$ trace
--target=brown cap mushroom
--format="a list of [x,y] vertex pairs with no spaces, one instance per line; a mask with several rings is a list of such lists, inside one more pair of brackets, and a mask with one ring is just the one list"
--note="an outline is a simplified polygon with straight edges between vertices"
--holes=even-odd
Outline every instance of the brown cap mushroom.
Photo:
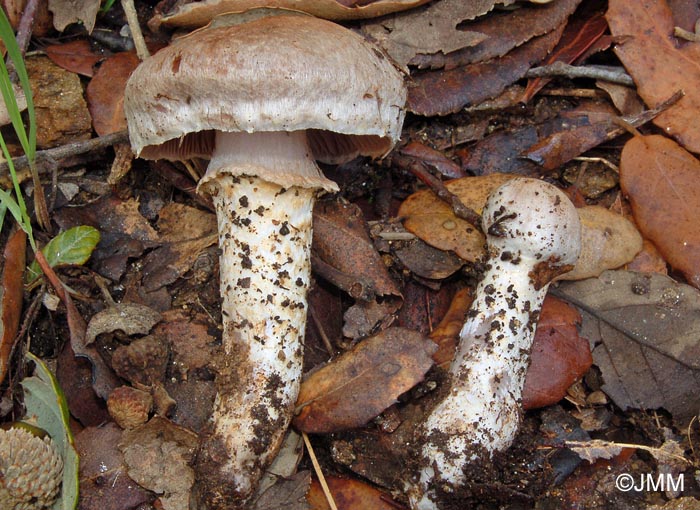
[[406,94],[403,77],[383,54],[355,33],[330,22],[303,15],[286,13],[228,26],[213,25],[182,38],[142,63],[132,76],[126,88],[125,105],[132,146],[144,158],[177,160],[198,156],[212,158],[198,189],[212,194],[219,225],[224,360],[219,361],[218,390],[210,435],[202,442],[197,458],[198,488],[196,492],[200,507],[230,509],[245,503],[255,489],[259,477],[275,455],[290,420],[301,377],[302,343],[306,318],[306,293],[310,278],[311,213],[318,189],[335,190],[337,185],[324,177],[314,160],[335,163],[351,159],[359,154],[378,157],[389,151],[400,135]]

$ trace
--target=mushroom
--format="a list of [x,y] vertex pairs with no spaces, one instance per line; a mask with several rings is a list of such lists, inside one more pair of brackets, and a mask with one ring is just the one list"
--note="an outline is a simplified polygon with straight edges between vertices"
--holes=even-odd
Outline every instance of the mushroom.
[[197,479],[196,496],[198,507],[229,509],[244,505],[254,491],[261,474],[275,456],[290,421],[301,380],[303,338],[307,308],[306,295],[310,280],[310,251],[313,203],[320,190],[335,191],[338,185],[324,177],[315,160],[330,163],[345,162],[359,155],[383,157],[400,137],[406,93],[402,75],[383,54],[362,37],[334,23],[305,15],[286,12],[232,25],[217,22],[180,39],[143,62],[133,73],[125,90],[125,108],[132,147],[139,156],[149,159],[181,160],[199,156],[211,159],[197,190],[212,195],[218,218],[223,328],[223,358],[217,362],[217,395],[210,430],[200,442],[195,465]]
[[553,185],[532,178],[515,178],[496,189],[488,199],[482,213],[482,226],[486,236],[489,257],[485,273],[476,290],[476,296],[460,333],[459,345],[449,369],[447,392],[420,427],[419,473],[409,485],[409,498],[414,509],[424,510],[439,508],[439,492],[449,493],[465,483],[464,467],[508,448],[516,436],[521,420],[521,397],[539,312],[550,282],[557,276],[572,269],[580,253],[581,227],[577,211],[566,195]]

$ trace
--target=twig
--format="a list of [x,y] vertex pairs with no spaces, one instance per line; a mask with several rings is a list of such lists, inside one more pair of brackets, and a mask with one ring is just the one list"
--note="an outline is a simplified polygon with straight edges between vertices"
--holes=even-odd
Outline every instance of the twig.
[[306,433],[302,431],[301,433],[315,472],[331,510],[337,510],[337,507],[326,481],[322,471]]
[[597,79],[629,86],[633,86],[634,82],[630,76],[621,68],[612,68],[596,66],[576,66],[563,63],[559,61],[548,65],[532,68],[525,74],[525,78],[532,78],[556,76],[562,76],[570,78],[586,78]]
[[121,4],[124,11],[135,47],[137,55],[140,60],[144,60],[150,56],[150,54],[146,45],[140,26],[133,0],[121,0]]
[[409,171],[430,187],[431,190],[442,200],[449,204],[452,208],[455,215],[459,218],[463,219],[468,222],[476,228],[481,230],[481,219],[480,215],[470,208],[464,205],[458,196],[449,191],[441,180],[432,175],[427,169],[425,163],[411,156],[396,153],[391,156],[391,161],[401,168]]
[[19,23],[16,36],[16,40],[22,55],[24,56],[29,46],[37,11],[41,0],[28,0],[26,4]]
[[[45,150],[37,151],[36,156],[36,160],[40,173],[50,171],[50,167],[45,171],[41,162],[54,160],[56,162],[69,157],[86,153],[96,150],[104,149],[118,143],[126,143],[128,140],[128,134],[126,130],[118,132],[84,141],[76,142]],[[17,170],[29,168],[29,164],[26,155],[12,159]],[[0,164],[0,185],[5,186],[6,173],[8,172],[8,167],[5,161]]]

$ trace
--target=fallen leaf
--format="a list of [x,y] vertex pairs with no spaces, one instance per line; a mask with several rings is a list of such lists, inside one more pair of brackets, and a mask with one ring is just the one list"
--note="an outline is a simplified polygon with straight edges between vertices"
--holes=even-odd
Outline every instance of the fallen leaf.
[[588,371],[592,363],[591,351],[588,340],[579,336],[578,327],[581,322],[581,317],[574,307],[549,294],[543,303],[531,351],[531,362],[525,380],[522,398],[523,409],[533,409],[552,405],[560,401],[565,397],[568,388]]
[[86,95],[94,129],[98,135],[102,136],[126,129],[126,119],[123,107],[125,86],[129,77],[140,61],[134,52],[122,52],[109,57],[103,62],[90,81],[86,89]]
[[308,376],[302,383],[296,406],[296,415],[293,422],[295,427],[307,433],[328,433],[361,426],[365,424],[395,402],[398,397],[421,380],[432,364],[431,354],[436,348],[435,344],[419,333],[403,328],[390,328],[357,344],[354,348]]
[[370,287],[369,294],[379,296],[400,296],[399,290],[370,239],[362,213],[356,205],[332,202],[317,202],[313,216],[314,233],[312,249],[324,262],[352,278],[366,282]]
[[60,68],[44,55],[26,59],[27,72],[29,76],[36,116],[37,136],[37,147],[41,149],[54,147],[91,138],[92,134],[90,113],[83,95],[83,88],[78,75]]
[[425,7],[408,12],[400,13],[375,21],[364,23],[361,29],[364,34],[385,50],[388,55],[403,69],[407,69],[407,65],[416,55],[438,53],[447,54],[468,46],[473,46],[483,41],[487,36],[469,29],[469,25],[464,26],[463,22],[471,20],[490,11],[496,5],[496,0],[473,0],[469,2],[458,0],[442,0]]
[[55,29],[61,32],[69,25],[73,23],[82,23],[88,33],[91,33],[94,27],[98,11],[100,7],[100,0],[48,0],[48,8],[53,14],[53,22]]
[[436,280],[442,280],[454,274],[464,265],[464,261],[451,252],[435,249],[419,239],[414,239],[403,243],[403,246],[394,248],[394,253],[404,266],[414,274],[420,277]]
[[343,316],[343,321],[342,336],[355,340],[364,338],[378,331],[385,329],[393,323],[394,319],[394,313],[398,310],[403,300],[399,298],[385,298],[380,301],[368,301],[358,300],[350,307],[346,310]]
[[252,510],[309,510],[310,507],[307,502],[307,494],[310,488],[311,482],[311,473],[308,471],[303,471],[284,477],[280,477],[275,484],[260,495],[252,506]]
[[583,320],[582,333],[595,343],[593,358],[601,372],[604,382],[602,389],[621,409],[651,409],[664,408],[671,413],[679,428],[684,429],[700,407],[700,345],[697,341],[700,330],[700,291],[659,274],[637,273],[617,270],[604,272],[600,277],[574,282],[564,282],[550,291],[578,307],[582,312]]
[[3,382],[8,371],[10,355],[12,351],[22,315],[23,293],[23,274],[25,265],[26,249],[26,234],[22,229],[18,229],[9,236],[3,251],[3,265],[0,290],[0,383]]
[[94,69],[97,63],[106,58],[92,51],[89,41],[85,39],[78,39],[64,43],[48,45],[45,49],[46,54],[51,60],[55,64],[68,71],[79,74],[83,76],[90,77],[94,76]]
[[497,11],[473,21],[466,25],[470,31],[487,36],[482,42],[447,53],[441,52],[429,55],[420,54],[410,60],[410,64],[422,69],[427,68],[435,69],[440,68],[450,69],[460,66],[484,61],[503,56],[514,48],[537,36],[543,35],[559,27],[575,10],[582,0],[561,0],[545,5],[521,4],[517,9]]
[[[376,510],[401,510],[406,508],[393,500],[390,495],[360,480],[335,476],[326,476],[325,478],[338,510],[355,510],[359,509]],[[320,484],[317,480],[313,479],[307,498],[311,510],[331,510],[326,499]]]
[[190,491],[194,481],[194,470],[188,465],[192,461],[197,442],[197,435],[186,429],[178,426],[164,418],[156,416],[147,423],[134,429],[123,432],[118,447],[123,454],[129,476],[141,486],[160,495],[160,501],[164,510],[188,510]]
[[456,346],[457,339],[466,319],[467,313],[474,299],[474,293],[471,288],[465,287],[457,292],[453,298],[449,308],[447,312],[435,329],[429,335],[432,341],[436,343],[438,348],[432,356],[435,363],[446,370],[453,359]]
[[[261,478],[256,494],[256,509],[269,508],[276,508],[271,501],[286,502],[296,502],[296,490],[303,488],[301,496],[302,501],[308,490],[310,482],[310,477],[307,471],[296,472],[304,453],[304,442],[301,435],[291,428],[287,431],[281,446],[276,456]],[[284,483],[291,479],[296,479],[296,486]],[[279,506],[286,508],[283,504]]]
[[204,26],[216,16],[220,14],[232,12],[240,12],[255,8],[266,7],[286,8],[303,11],[320,18],[335,20],[364,19],[381,16],[395,12],[412,8],[428,2],[429,0],[373,0],[358,2],[349,2],[341,0],[210,0],[185,3],[177,3],[175,10],[156,15],[148,24],[156,29],[161,23],[167,26],[192,28]]
[[586,206],[577,209],[582,225],[582,246],[584,246],[573,270],[559,277],[562,280],[579,280],[599,276],[604,270],[617,268],[632,261],[637,253],[642,249],[642,238],[634,225],[624,217],[600,206]]
[[218,234],[212,234],[204,237],[172,243],[167,243],[150,252],[143,260],[143,288],[148,292],[153,292],[175,281],[190,270],[202,251],[218,242]]
[[455,178],[464,177],[465,174],[457,163],[446,157],[443,153],[417,141],[412,141],[397,150],[402,154],[413,157],[434,168],[443,176],[449,178]]
[[564,24],[549,33],[532,39],[504,56],[488,62],[464,66],[447,71],[433,71],[416,74],[409,83],[407,102],[406,106],[408,111],[424,116],[445,115],[457,112],[466,106],[475,105],[500,94],[505,88],[521,78],[533,64],[544,58],[560,38]]
[[680,100],[654,119],[654,123],[692,152],[700,153],[700,127],[696,121],[700,111],[700,89],[696,86],[700,79],[700,42],[681,42],[673,36],[674,24],[671,11],[664,0],[651,0],[643,2],[629,2],[625,0],[609,0],[606,16],[612,35],[622,40],[615,46],[615,52],[634,79],[639,94],[650,107],[654,107],[680,90],[685,94]]
[[566,441],[565,446],[570,450],[574,452],[582,459],[587,461],[592,464],[599,459],[611,459],[622,453],[623,447],[609,441],[598,440],[597,439],[586,441]]
[[91,344],[99,334],[117,331],[123,331],[127,336],[148,334],[155,324],[161,320],[161,315],[156,311],[146,306],[134,303],[113,303],[103,310],[94,314],[88,324],[85,336],[86,345]]
[[168,346],[160,336],[154,334],[137,339],[126,345],[121,345],[117,347],[112,355],[112,365],[115,372],[122,378],[138,386],[151,387],[159,385],[165,378],[169,357]]
[[635,220],[644,237],[652,241],[670,265],[683,274],[691,285],[700,288],[700,230],[698,226],[697,213],[700,209],[700,161],[671,140],[660,135],[636,136],[627,142],[622,152],[620,164],[620,184],[623,191],[629,198]]
[[123,510],[127,508],[136,508],[140,505],[151,502],[154,498],[150,492],[142,488],[129,477],[123,456],[117,447],[123,432],[112,421],[98,427],[87,427],[75,436],[76,449],[79,453],[80,461],[79,477],[80,485],[80,510]]
[[[397,215],[401,218],[406,229],[434,247],[443,250],[450,250],[466,261],[474,262],[482,259],[485,254],[484,246],[485,238],[481,232],[468,222],[456,217],[447,203],[441,200],[430,190],[422,190],[411,195],[402,202]],[[467,177],[446,182],[445,185],[450,192],[458,196],[465,205],[480,214],[487,199],[491,192],[506,181],[512,179],[515,175],[498,173],[485,176]]]
[[157,224],[160,237],[164,242],[173,243],[195,239],[213,234],[217,232],[217,222],[215,214],[193,207],[176,202],[170,202],[159,210]]

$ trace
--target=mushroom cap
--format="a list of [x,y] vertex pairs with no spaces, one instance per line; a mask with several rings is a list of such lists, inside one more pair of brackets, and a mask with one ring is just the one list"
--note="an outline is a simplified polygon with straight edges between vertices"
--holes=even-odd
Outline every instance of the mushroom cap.
[[399,138],[404,115],[406,92],[403,76],[379,50],[356,33],[331,22],[300,14],[289,13],[270,16],[231,26],[211,26],[182,37],[143,62],[134,72],[127,83],[124,104],[132,147],[143,158],[180,160],[195,157],[209,157],[214,145],[214,131],[245,132],[308,130],[309,144],[317,160],[330,163],[345,162],[360,154],[375,157],[385,155]]
[[577,261],[581,247],[581,226],[579,216],[574,206],[566,195],[558,188],[541,180],[529,178],[515,178],[503,184],[490,195],[482,212],[482,224],[492,256],[496,256],[513,261],[534,264],[547,261],[553,268],[573,264]]

